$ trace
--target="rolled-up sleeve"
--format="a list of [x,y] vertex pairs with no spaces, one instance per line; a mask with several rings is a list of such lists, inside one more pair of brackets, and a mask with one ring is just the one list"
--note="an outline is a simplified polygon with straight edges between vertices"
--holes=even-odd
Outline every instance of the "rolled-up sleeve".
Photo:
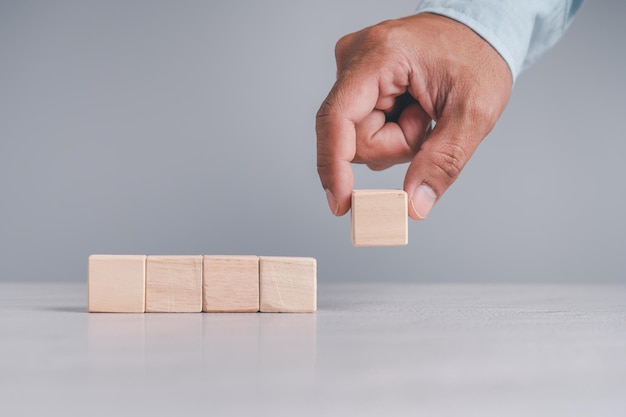
[[416,9],[417,13],[427,12],[442,15],[458,21],[468,26],[493,46],[508,64],[514,80],[526,68],[536,61],[541,55],[558,41],[569,25],[584,0],[422,0]]

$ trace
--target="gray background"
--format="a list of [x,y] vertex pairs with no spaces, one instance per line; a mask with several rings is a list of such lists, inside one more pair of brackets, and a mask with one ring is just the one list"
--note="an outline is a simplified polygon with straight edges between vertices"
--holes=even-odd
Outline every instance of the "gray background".
[[[270,1],[261,2],[139,1],[24,1],[0,2],[0,281],[86,281],[86,260],[90,253],[209,254],[217,253],[315,256],[319,263],[319,281],[375,281],[386,280],[448,282],[626,282],[626,222],[623,216],[626,193],[623,163],[626,146],[624,131],[626,1],[588,1],[561,43],[519,79],[507,111],[462,174],[425,222],[411,222],[407,248],[352,248],[349,239],[349,216],[337,219],[330,215],[315,169],[314,114],[334,81],[334,44],[341,35],[385,19],[411,14],[416,1]],[[378,174],[356,166],[356,188],[401,188],[405,165]]]

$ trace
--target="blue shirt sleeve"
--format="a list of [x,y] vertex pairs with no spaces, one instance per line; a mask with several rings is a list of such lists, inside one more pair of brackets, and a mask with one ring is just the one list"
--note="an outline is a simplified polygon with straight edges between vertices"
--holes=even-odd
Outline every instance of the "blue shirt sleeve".
[[429,12],[449,17],[462,23],[469,27],[493,46],[508,64],[514,80],[526,68],[536,61],[540,56],[557,42],[566,30],[584,0],[422,0],[416,9],[417,13]]

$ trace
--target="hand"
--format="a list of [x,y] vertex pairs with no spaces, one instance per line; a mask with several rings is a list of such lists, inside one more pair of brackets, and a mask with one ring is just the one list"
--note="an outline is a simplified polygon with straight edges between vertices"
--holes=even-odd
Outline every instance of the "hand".
[[316,119],[318,171],[322,184],[326,191],[330,208],[335,215],[343,215],[350,209],[353,178],[351,163],[364,163],[374,170],[381,170],[399,163],[410,162],[403,186],[409,197],[409,216],[418,220],[426,217],[435,203],[455,180],[483,138],[490,132],[506,106],[512,86],[511,73],[505,61],[487,42],[463,24],[442,16],[430,14],[419,14],[397,20],[387,21],[343,37],[336,45],[337,81],[319,110]]

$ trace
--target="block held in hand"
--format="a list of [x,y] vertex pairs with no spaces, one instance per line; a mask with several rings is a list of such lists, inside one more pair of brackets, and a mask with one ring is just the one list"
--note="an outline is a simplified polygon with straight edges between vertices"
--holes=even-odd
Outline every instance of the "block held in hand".
[[406,192],[399,190],[354,190],[352,194],[351,223],[351,237],[353,246],[402,246],[408,244],[408,200]]

